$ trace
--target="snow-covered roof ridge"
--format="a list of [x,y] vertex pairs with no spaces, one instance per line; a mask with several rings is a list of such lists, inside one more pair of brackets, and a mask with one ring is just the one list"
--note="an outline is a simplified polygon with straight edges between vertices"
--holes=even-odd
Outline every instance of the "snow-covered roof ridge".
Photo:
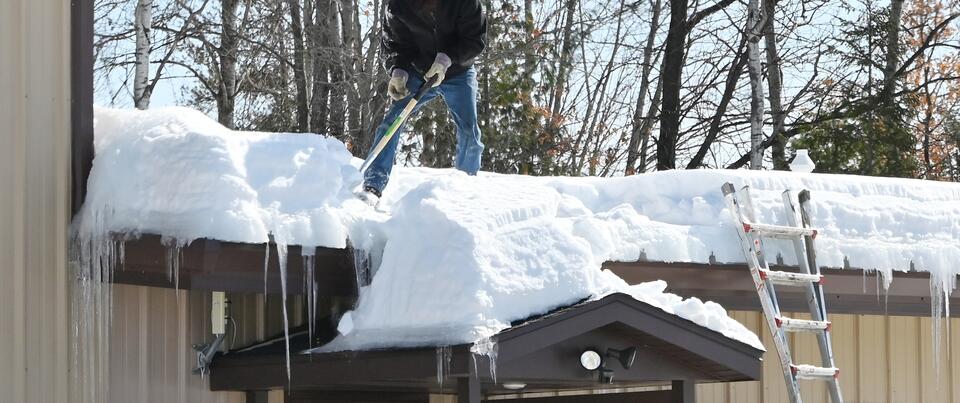
[[[821,230],[817,240],[819,264],[843,268],[845,257],[851,266],[884,271],[915,269],[931,272],[938,279],[956,278],[960,256],[960,185],[907,179],[739,170],[666,171],[619,178],[566,178],[487,174],[471,177],[449,169],[397,168],[380,204],[391,214],[376,212],[350,195],[361,179],[356,168],[359,164],[339,141],[318,135],[238,132],[225,129],[201,113],[183,108],[163,108],[148,112],[96,109],[96,156],[83,217],[87,231],[106,230],[129,233],[154,233],[184,241],[204,237],[228,241],[262,243],[272,234],[277,243],[342,248],[349,242],[370,253],[376,273],[371,284],[363,289],[357,310],[351,315],[355,345],[467,342],[490,336],[514,321],[589,297],[624,291],[673,313],[750,344],[760,341],[716,305],[663,293],[664,285],[656,282],[632,287],[600,266],[607,261],[637,261],[642,254],[652,261],[709,263],[743,261],[730,214],[719,188],[725,182],[751,186],[759,222],[783,224],[781,192],[786,189],[812,191],[811,220]],[[788,243],[768,242],[768,256],[782,254],[787,265],[795,261]],[[362,334],[375,334],[368,344],[361,342]]]

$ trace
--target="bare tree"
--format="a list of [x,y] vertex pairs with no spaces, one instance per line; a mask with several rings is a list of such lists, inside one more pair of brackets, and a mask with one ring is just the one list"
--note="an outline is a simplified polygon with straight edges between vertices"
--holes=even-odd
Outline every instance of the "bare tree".
[[762,169],[763,157],[763,150],[760,146],[763,139],[763,133],[762,129],[763,123],[764,108],[761,66],[760,62],[759,49],[760,34],[763,24],[762,18],[757,0],[749,0],[748,5],[747,36],[748,71],[750,79],[751,95],[750,121],[751,155],[750,169],[755,170]]
[[149,85],[149,68],[150,64],[152,13],[153,0],[138,0],[135,12],[135,26],[136,38],[135,61],[134,90],[134,103],[136,108],[143,110],[148,109],[151,95],[152,89]]
[[661,0],[651,0],[650,4],[652,17],[643,52],[640,82],[641,87],[638,93],[633,118],[625,170],[625,175],[633,175],[637,169],[636,164],[640,153],[646,153],[646,142],[649,135],[649,131],[644,132],[644,128],[651,118],[650,114],[643,115],[645,102],[649,92],[653,62],[654,44],[659,29],[662,4]]
[[776,34],[776,10],[777,0],[763,0],[763,11],[766,21],[764,32],[765,52],[767,67],[767,81],[772,119],[772,131],[771,136],[774,140],[771,149],[774,170],[789,170],[786,158],[786,140],[783,135],[783,129],[785,114],[782,104],[782,89],[781,62],[778,50]]

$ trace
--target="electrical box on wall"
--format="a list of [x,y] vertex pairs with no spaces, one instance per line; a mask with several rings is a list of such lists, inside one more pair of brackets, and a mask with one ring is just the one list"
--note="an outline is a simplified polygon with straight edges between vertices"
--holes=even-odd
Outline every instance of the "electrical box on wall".
[[213,292],[212,295],[211,322],[212,320],[212,333],[216,335],[220,335],[225,333],[227,311],[226,313],[226,305],[227,305],[225,292]]

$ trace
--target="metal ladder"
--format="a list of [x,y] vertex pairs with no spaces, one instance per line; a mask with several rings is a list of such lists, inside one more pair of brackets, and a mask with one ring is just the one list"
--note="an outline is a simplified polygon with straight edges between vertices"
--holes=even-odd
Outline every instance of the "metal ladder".
[[[831,325],[828,321],[823,290],[823,277],[817,264],[814,246],[817,230],[810,227],[807,211],[809,192],[805,190],[799,193],[798,198],[800,204],[799,215],[789,190],[782,193],[788,226],[770,225],[757,223],[748,187],[743,187],[738,193],[731,183],[724,183],[722,190],[728,207],[737,223],[740,242],[763,309],[764,315],[777,349],[790,401],[794,403],[802,403],[798,380],[805,379],[824,381],[828,383],[828,389],[833,403],[843,403],[838,377],[839,370],[835,365],[830,337]],[[792,240],[799,267],[799,273],[770,270],[763,246],[763,238],[772,238]],[[801,332],[812,333],[817,336],[822,362],[821,366],[794,364],[785,332]],[[812,320],[793,319],[783,316],[780,310],[774,285],[804,288]]]

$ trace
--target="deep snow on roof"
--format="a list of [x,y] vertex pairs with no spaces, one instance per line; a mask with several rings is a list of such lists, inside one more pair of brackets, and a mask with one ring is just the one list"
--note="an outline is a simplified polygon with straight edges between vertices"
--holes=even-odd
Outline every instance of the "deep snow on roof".
[[[835,267],[851,266],[888,272],[912,267],[932,273],[936,281],[948,282],[960,269],[954,263],[960,260],[960,185],[916,180],[744,170],[667,171],[621,178],[565,178],[487,174],[470,177],[450,169],[397,168],[380,206],[390,214],[372,210],[350,194],[360,181],[356,161],[339,141],[316,135],[236,132],[225,129],[201,113],[183,108],[166,108],[147,112],[100,109],[96,110],[96,152],[84,213],[87,227],[131,234],[158,233],[184,242],[201,237],[261,244],[271,233],[278,243],[344,248],[347,241],[371,252],[376,274],[371,284],[363,289],[358,307],[343,328],[353,330],[334,343],[343,348],[470,342],[494,334],[514,321],[589,297],[622,291],[748,344],[760,346],[756,336],[728,317],[720,305],[664,294],[662,282],[630,287],[600,266],[605,260],[634,261],[641,259],[670,262],[744,261],[730,216],[719,188],[725,182],[751,186],[759,222],[784,224],[781,191],[810,189],[812,223],[821,230],[817,240],[819,264]],[[788,243],[768,243],[769,256],[781,254],[788,265],[796,262]]]

